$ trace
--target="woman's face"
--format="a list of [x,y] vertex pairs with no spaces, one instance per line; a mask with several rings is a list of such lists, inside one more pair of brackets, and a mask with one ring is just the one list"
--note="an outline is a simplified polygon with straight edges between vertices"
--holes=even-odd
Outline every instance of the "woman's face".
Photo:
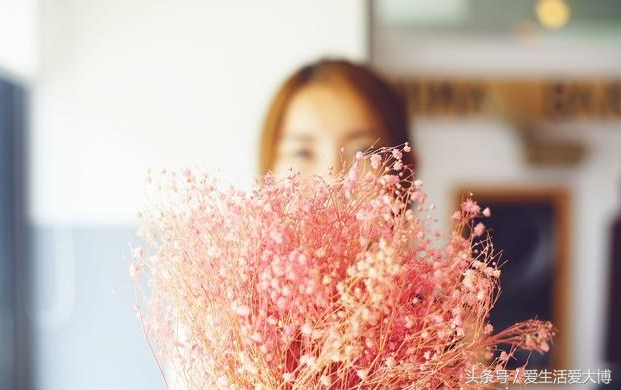
[[276,150],[277,155],[274,163],[273,172],[277,174],[286,174],[291,167],[305,176],[318,175],[325,176],[331,167],[338,173],[343,167],[343,162],[347,163],[351,162],[357,151],[364,151],[375,143],[382,137],[380,125],[370,112],[365,103],[351,88],[317,83],[303,88],[294,94],[284,114],[280,138]]

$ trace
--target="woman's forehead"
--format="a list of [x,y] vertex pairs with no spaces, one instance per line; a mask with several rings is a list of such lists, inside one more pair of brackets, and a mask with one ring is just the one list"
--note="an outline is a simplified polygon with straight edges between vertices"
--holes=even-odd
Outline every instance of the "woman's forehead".
[[299,141],[307,141],[323,135],[337,136],[347,139],[370,137],[376,137],[380,127],[371,111],[369,103],[365,101],[353,89],[338,85],[318,83],[307,86],[301,89],[294,94],[285,111],[282,124],[281,137]]

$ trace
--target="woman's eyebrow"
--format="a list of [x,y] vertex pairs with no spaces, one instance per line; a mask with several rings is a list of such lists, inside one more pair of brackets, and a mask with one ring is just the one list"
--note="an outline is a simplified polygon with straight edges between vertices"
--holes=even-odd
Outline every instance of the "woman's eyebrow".
[[374,138],[373,134],[377,133],[374,129],[369,128],[367,129],[356,129],[345,137],[345,140],[349,141],[353,139],[362,138]]
[[314,137],[310,134],[298,133],[289,133],[282,136],[280,140],[288,141],[309,142],[313,141]]

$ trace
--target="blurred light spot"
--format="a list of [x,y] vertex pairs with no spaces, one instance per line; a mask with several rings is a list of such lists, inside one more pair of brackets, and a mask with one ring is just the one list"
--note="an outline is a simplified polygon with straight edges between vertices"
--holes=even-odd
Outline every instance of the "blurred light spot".
[[536,3],[535,11],[541,25],[549,29],[559,29],[566,25],[571,16],[571,11],[569,5],[563,0],[541,0]]

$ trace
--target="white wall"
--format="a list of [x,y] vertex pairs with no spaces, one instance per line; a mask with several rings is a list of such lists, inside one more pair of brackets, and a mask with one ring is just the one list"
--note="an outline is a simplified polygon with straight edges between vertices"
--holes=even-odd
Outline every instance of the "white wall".
[[292,2],[285,0],[252,1],[158,0],[42,0],[42,65],[33,90],[33,124],[31,156],[31,215],[37,221],[73,221],[105,223],[132,220],[140,204],[143,174],[147,168],[197,166],[212,170],[218,168],[233,180],[249,183],[256,173],[257,133],[268,101],[277,86],[288,73],[305,62],[326,55],[337,55],[361,60],[367,58],[366,3],[359,0],[308,0]]
[[20,82],[28,81],[33,78],[37,70],[38,63],[37,42],[38,23],[37,0],[0,0],[0,75],[14,79]]

